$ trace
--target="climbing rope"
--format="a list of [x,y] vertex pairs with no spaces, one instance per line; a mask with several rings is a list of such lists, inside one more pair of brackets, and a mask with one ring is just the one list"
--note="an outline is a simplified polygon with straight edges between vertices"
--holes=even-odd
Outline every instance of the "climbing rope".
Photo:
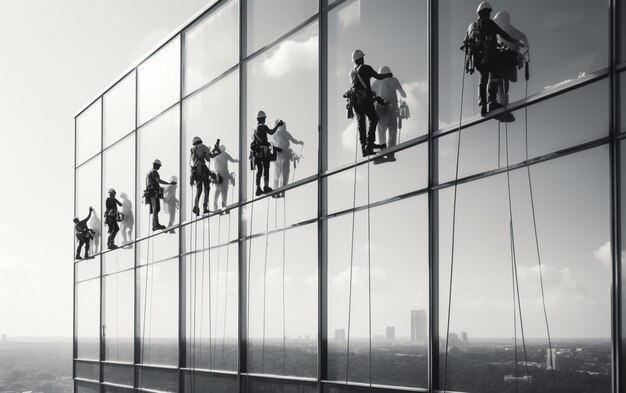
[[[247,294],[246,311],[247,317],[246,321],[247,325],[246,333],[247,339],[247,343],[248,349],[250,346],[250,286],[251,274],[250,274],[252,251],[253,218],[255,201],[254,203],[255,190],[253,185],[251,188],[252,194],[250,201],[251,206],[250,225],[250,232],[248,240],[249,243],[248,248],[247,280]],[[246,388],[246,392],[248,392],[250,383],[247,379],[245,384]],[[253,166],[252,178],[254,182],[255,176],[255,170]],[[249,364],[248,366],[248,375],[249,373]]]
[[[285,288],[285,271],[286,265],[285,263],[286,245],[286,196],[283,196],[283,223],[282,256],[282,306],[283,340],[283,375],[286,375],[286,321]],[[283,384],[283,392],[285,386]]]
[[368,156],[367,161],[367,179],[368,177],[367,186],[367,238],[368,246],[367,250],[368,254],[368,313],[369,359],[369,391],[372,392],[372,302],[371,279],[371,231],[370,208],[370,159]]
[[455,179],[453,189],[453,212],[451,248],[450,271],[447,318],[446,339],[444,361],[444,374],[443,393],[447,392],[448,362],[450,328],[451,307],[452,301],[452,286],[453,280],[454,258],[455,246],[456,224],[457,193],[458,189],[459,162],[460,156],[461,136],[462,120],[465,73],[464,64],[463,63],[462,73],[462,77],[459,118],[457,150],[455,169]]
[[[220,279],[219,279],[221,264],[221,250],[219,246],[221,245],[221,221],[222,216],[220,214],[218,217],[218,232],[217,239],[218,237],[217,244],[218,248],[216,249],[217,253],[217,267],[216,290],[216,297],[217,295],[214,321],[215,325],[215,331],[217,332],[219,305],[219,301]],[[213,351],[217,352],[217,333],[213,337],[214,342],[213,347]],[[211,316],[211,317],[213,321],[213,316]],[[213,355],[216,356],[216,353]]]
[[265,243],[264,265],[263,284],[263,302],[262,335],[262,341],[261,364],[261,372],[264,373],[265,346],[266,334],[266,292],[267,270],[267,266],[269,227],[270,198],[266,198],[267,200],[266,226]]
[[[150,220],[148,220],[148,235],[149,237],[147,241],[146,268],[145,266],[146,275],[144,285],[143,308],[143,316],[142,335],[140,355],[142,364],[146,364],[145,352],[146,332],[147,319],[148,297],[148,287],[150,267],[149,259],[150,257],[150,244],[152,240],[151,234]],[[143,376],[144,372],[142,368],[139,374],[139,388],[143,390]]]
[[[222,361],[224,361],[225,351],[226,324],[227,315],[228,293],[229,257],[230,245],[226,245],[226,263],[225,286],[224,311],[223,327],[222,348]],[[228,239],[230,240],[231,222],[231,217],[229,213],[228,235]],[[232,192],[231,195],[231,206],[233,201]]]

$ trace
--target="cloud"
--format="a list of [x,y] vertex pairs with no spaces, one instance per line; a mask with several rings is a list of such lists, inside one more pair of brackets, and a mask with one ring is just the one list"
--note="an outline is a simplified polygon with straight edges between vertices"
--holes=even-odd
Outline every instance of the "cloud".
[[611,245],[610,241],[608,241],[605,243],[596,250],[595,250],[593,254],[594,258],[607,268],[611,267],[612,260],[611,249]]
[[289,73],[294,72],[300,73],[304,70],[316,70],[318,62],[318,36],[311,36],[307,40],[299,42],[292,40],[288,40],[280,44],[276,51],[273,52],[271,56],[264,60],[262,67],[264,73],[270,77],[281,77]]
[[356,2],[349,6],[339,11],[338,15],[339,19],[342,29],[347,30],[352,26],[358,24],[360,20],[360,3]]

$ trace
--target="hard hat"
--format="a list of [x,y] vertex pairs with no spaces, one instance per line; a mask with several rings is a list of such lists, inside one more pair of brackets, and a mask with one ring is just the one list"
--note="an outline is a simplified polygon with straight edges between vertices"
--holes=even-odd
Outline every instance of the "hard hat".
[[361,51],[361,50],[357,49],[352,53],[352,60],[355,61],[358,59],[363,58],[365,54]]
[[116,193],[115,189],[112,188],[108,190],[109,195],[111,193]]
[[196,136],[195,136],[192,141],[192,144],[195,145],[199,143],[203,143],[200,137]]
[[153,164],[156,164],[160,166],[162,165],[160,160],[159,159],[155,159],[153,162]]
[[74,223],[76,223],[80,221],[78,217],[74,217],[73,220]]
[[225,152],[226,150],[226,149],[225,145],[221,144],[220,146],[219,144],[219,148],[221,152]]
[[479,4],[479,5],[476,12],[478,15],[481,11],[486,10],[487,10],[491,11],[492,9],[491,5],[488,2],[484,1]]
[[257,113],[256,117],[257,119],[262,118],[266,118],[266,115],[264,111],[260,110]]
[[391,73],[391,71],[389,67],[388,66],[384,66],[380,68],[379,73],[382,74],[386,74]]

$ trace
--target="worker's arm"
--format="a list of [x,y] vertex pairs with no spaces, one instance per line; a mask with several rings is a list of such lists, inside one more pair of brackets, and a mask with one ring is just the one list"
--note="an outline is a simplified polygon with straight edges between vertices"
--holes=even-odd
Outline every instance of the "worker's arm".
[[273,135],[278,129],[278,128],[284,124],[282,121],[281,119],[272,129],[269,129],[269,126],[267,132],[269,135]]
[[123,206],[121,202],[119,200],[115,199],[114,199],[117,205],[121,207],[122,206]]
[[375,71],[372,68],[373,74],[373,76],[372,77],[378,80],[380,80],[388,78],[393,77],[393,73],[380,74]]
[[87,217],[81,221],[79,222],[82,224],[86,224],[89,220],[92,214],[93,210],[93,209],[91,206],[89,209],[89,213]]
[[401,97],[405,98],[407,97],[406,93],[402,87],[401,83],[396,79],[397,85],[397,89],[399,92],[401,96]]
[[289,141],[295,144],[303,145],[303,141],[299,141],[292,136],[288,131],[287,133],[287,137]]
[[497,34],[499,35],[506,40],[512,43],[516,43],[523,47],[525,44],[522,40],[517,40],[512,37],[497,24],[498,23],[493,22],[494,27],[495,26]]
[[228,161],[235,163],[237,163],[240,161],[237,159],[235,159],[227,153],[223,153]]

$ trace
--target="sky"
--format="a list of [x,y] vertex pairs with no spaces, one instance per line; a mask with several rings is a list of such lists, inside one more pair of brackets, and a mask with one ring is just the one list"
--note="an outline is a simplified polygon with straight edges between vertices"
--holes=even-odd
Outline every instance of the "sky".
[[72,337],[72,242],[71,219],[73,215],[73,116],[77,111],[139,58],[203,7],[208,0],[184,0],[173,2],[160,0],[106,1],[55,0],[0,1],[0,87],[0,177],[4,185],[0,200],[0,333],[16,336],[53,336]]
[[[174,9],[164,1],[105,2],[74,1],[2,3],[0,7],[1,48],[8,60],[0,65],[0,136],[0,178],[11,186],[0,197],[0,332],[13,336],[71,336],[73,182],[73,114],[136,60],[203,6],[205,0],[178,2]],[[553,315],[555,337],[607,337],[610,332],[608,241],[608,151],[603,147],[533,167],[538,226],[545,265],[549,315]],[[388,64],[405,88],[413,116],[406,122],[402,140],[423,134],[426,122],[425,37],[418,34],[426,19],[413,20],[425,3],[411,0],[397,1],[399,20],[376,0],[343,3],[329,17],[329,130],[329,167],[351,162],[354,154],[355,123],[345,118],[345,102],[342,97],[350,68],[349,53],[357,45],[366,52],[366,61],[377,69]],[[467,331],[471,337],[511,337],[510,282],[501,280],[510,273],[506,176],[499,175],[459,187],[457,247],[451,331]],[[387,326],[395,326],[398,337],[409,337],[410,310],[428,307],[427,200],[422,196],[372,209],[372,241],[373,335],[383,335]],[[303,95],[298,81],[305,75],[307,90],[317,89],[317,27],[314,23],[253,60],[245,67],[251,78],[245,104],[252,113],[262,106],[271,121],[282,117],[295,137],[305,141],[304,160],[298,168],[297,180],[313,174],[317,168],[317,112],[304,109],[317,106],[317,94]],[[529,109],[530,155],[535,156],[606,135],[608,126],[601,99],[608,97],[606,83],[601,81]],[[602,66],[602,56],[589,41],[577,51],[569,44],[555,62],[549,60],[550,41],[543,46],[536,34],[546,31],[557,37],[558,27],[593,22],[598,15],[584,16],[589,0],[577,0],[568,14],[553,9],[532,25],[524,25],[539,57],[532,92]],[[317,254],[298,255],[316,236],[313,225],[288,231],[286,288],[297,295],[287,301],[289,334],[296,336],[316,335]],[[512,173],[522,296],[529,336],[541,337],[543,329],[525,170]],[[347,325],[351,214],[329,220],[329,333]],[[398,153],[397,163],[371,167],[372,202],[426,186],[426,146],[420,146]],[[464,132],[461,159],[461,176],[497,168],[504,158],[496,121],[489,121]],[[360,212],[356,217],[354,283],[353,338],[367,335],[367,216]],[[187,140],[209,120],[208,114],[217,100],[232,110],[236,80],[228,77],[190,99],[183,127]],[[269,336],[281,335],[280,303],[282,246],[277,237],[268,251]],[[445,320],[450,233],[451,189],[441,191],[441,322]],[[261,267],[265,237],[253,241],[251,336],[258,336],[262,293]],[[302,221],[316,215],[316,193],[307,185],[287,193],[288,220]],[[333,212],[352,207],[353,171],[346,171],[329,178],[329,209]],[[442,97],[457,103],[460,93],[449,64],[463,61],[455,46],[454,52],[442,50]],[[453,179],[456,134],[439,139],[441,181]],[[453,46],[473,17],[446,11],[454,20],[450,34],[442,34],[442,47]],[[524,160],[523,121],[510,124],[512,162]],[[154,269],[157,285],[172,291],[174,265],[166,262]],[[167,291],[160,292],[159,316],[175,316],[177,305]],[[366,165],[357,169],[357,206],[365,203],[367,180]],[[265,231],[267,207],[277,208],[263,200],[256,209],[253,231]],[[171,317],[168,324],[155,323],[155,335],[167,336],[177,331]],[[448,123],[457,107],[442,105],[441,123]],[[571,107],[584,108],[563,119],[559,114]],[[410,31],[398,37],[395,23],[405,24]],[[369,26],[385,14],[379,29],[374,35]],[[471,116],[474,94],[465,94]],[[467,91],[476,83],[476,76],[466,79]],[[511,91],[518,98],[523,85],[518,83]],[[227,100],[215,98],[224,90],[231,92]],[[222,111],[222,117],[236,118],[236,113]],[[228,324],[235,327],[235,313],[230,314]],[[244,128],[251,131],[253,120],[250,116]],[[223,276],[236,283],[231,270]],[[210,142],[220,135],[207,131]],[[471,16],[475,7],[463,3]],[[562,62],[571,66],[562,73]],[[524,11],[512,8],[516,17]],[[406,51],[411,44],[420,50]]]

